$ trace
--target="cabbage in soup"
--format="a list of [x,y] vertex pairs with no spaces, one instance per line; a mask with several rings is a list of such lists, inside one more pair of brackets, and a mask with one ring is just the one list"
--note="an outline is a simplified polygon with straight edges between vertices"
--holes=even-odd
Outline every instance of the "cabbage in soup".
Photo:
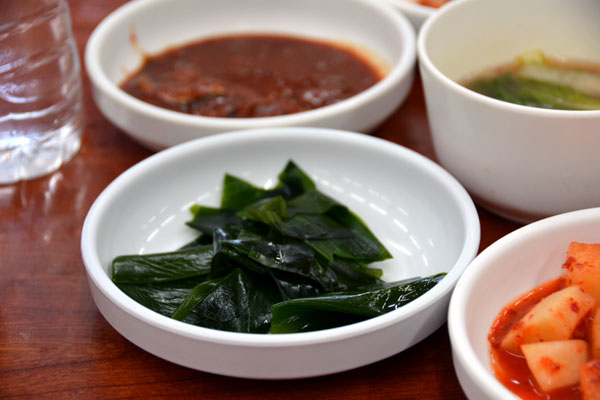
[[596,64],[572,61],[567,61],[550,57],[538,51],[519,56],[514,62],[497,67],[463,83],[465,87],[492,98],[516,104],[541,108],[567,110],[600,110],[600,64]]

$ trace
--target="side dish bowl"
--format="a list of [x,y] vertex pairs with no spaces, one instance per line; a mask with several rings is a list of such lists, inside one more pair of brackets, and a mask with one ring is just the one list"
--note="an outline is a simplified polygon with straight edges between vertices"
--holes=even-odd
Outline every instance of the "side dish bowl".
[[[97,306],[108,322],[122,335],[138,346],[166,360],[203,371],[245,378],[278,379],[317,376],[355,368],[393,355],[419,342],[445,323],[449,298],[456,281],[477,252],[480,236],[478,214],[468,194],[454,178],[432,161],[404,147],[362,134],[317,128],[265,128],[222,134],[185,143],[156,154],[127,170],[103,191],[90,209],[83,228],[81,248],[92,294]],[[274,335],[249,334],[220,331],[187,324],[158,314],[140,305],[120,291],[110,278],[111,261],[118,255],[158,252],[176,248],[194,238],[194,232],[183,223],[191,219],[189,208],[194,203],[218,207],[224,173],[231,173],[262,187],[274,186],[278,172],[291,158],[315,181],[319,190],[341,202],[361,217],[394,258],[374,265],[384,270],[383,280],[389,281],[444,272],[448,273],[434,288],[402,308],[369,320],[337,328],[312,332]]]
[[600,12],[600,1],[582,0],[577,5],[559,0],[532,0],[524,2],[519,0],[464,0],[449,3],[424,23],[418,39],[418,56],[434,147],[440,162],[465,186],[476,202],[497,213],[518,221],[525,222],[578,209],[600,206],[600,187],[597,183],[597,173],[600,169],[600,158],[596,155],[600,144],[600,111],[571,111],[536,108],[513,104],[487,97],[463,87],[460,82],[478,75],[488,69],[509,63],[525,52],[540,50],[547,54],[568,60],[600,63],[600,25],[596,19]]
[[435,13],[437,9],[435,8],[419,4],[416,0],[387,0],[391,4],[408,18],[411,23],[412,23],[416,30],[419,30],[422,25],[426,19]]
[[511,233],[494,243],[479,254],[466,270],[454,289],[449,308],[448,323],[454,364],[461,386],[470,399],[483,399],[512,400],[517,398],[496,379],[492,371],[490,359],[488,336],[492,323],[502,309],[517,297],[548,281],[560,277],[561,267],[565,260],[569,243],[573,241],[588,243],[600,243],[600,207],[557,215],[525,226]]
[[[208,135],[239,129],[282,126],[314,126],[366,132],[375,128],[401,104],[411,88],[416,60],[415,33],[408,20],[387,4],[365,0],[292,0],[288,1],[268,0],[241,2],[234,0],[209,1],[205,0],[149,0],[128,3],[114,12],[99,24],[88,41],[85,54],[85,63],[92,85],[94,98],[102,113],[112,122],[140,143],[156,150]],[[191,115],[163,109],[137,99],[120,89],[119,84],[142,64],[145,54],[154,54],[176,46],[212,37],[248,33],[279,34],[348,45],[367,55],[375,65],[385,65],[388,72],[381,81],[352,97],[324,107],[294,114],[257,118],[220,118]]]

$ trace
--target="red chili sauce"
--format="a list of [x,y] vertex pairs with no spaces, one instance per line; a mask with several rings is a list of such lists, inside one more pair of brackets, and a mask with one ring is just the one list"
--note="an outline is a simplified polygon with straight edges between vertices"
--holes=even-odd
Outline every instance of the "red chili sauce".
[[418,3],[422,5],[431,7],[436,8],[438,8],[447,3],[450,0],[418,0]]
[[383,76],[376,68],[351,50],[324,43],[283,36],[257,35],[245,35],[214,38],[172,49],[146,59],[142,67],[122,84],[122,88],[128,93],[148,103],[171,110],[203,116],[236,118],[273,116],[301,112],[332,104],[361,92],[378,82]]
[[[501,341],[515,323],[533,307],[545,297],[565,287],[565,278],[558,278],[530,291],[519,297],[501,311],[492,325],[488,338],[491,345],[490,351],[493,371],[495,375],[500,382],[519,397],[526,400],[578,400],[582,399],[578,384],[567,388],[558,389],[547,394],[538,388],[534,378],[527,365],[524,356],[516,355],[500,348]],[[573,338],[584,338],[589,318],[578,327],[573,334]]]

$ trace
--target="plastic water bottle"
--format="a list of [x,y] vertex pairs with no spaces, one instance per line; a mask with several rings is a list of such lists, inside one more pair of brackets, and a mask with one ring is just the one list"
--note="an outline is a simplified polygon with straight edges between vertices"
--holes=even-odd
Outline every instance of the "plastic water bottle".
[[73,37],[67,0],[0,0],[0,185],[33,178],[52,172],[74,156],[80,147],[82,124],[82,106],[80,65],[76,45]]

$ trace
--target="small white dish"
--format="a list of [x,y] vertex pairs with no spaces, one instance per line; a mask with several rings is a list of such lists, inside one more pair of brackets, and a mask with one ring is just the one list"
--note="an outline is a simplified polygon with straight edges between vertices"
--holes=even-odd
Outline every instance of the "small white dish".
[[469,399],[478,400],[482,399],[513,400],[519,399],[496,379],[491,368],[488,337],[491,326],[500,311],[517,297],[544,283],[560,276],[569,243],[573,241],[588,243],[600,243],[600,207],[557,215],[525,226],[507,235],[491,245],[478,255],[464,273],[457,283],[452,296],[448,316],[448,322],[454,365],[461,385]]
[[[408,20],[386,3],[366,0],[286,0],[261,0],[252,2],[232,0],[148,0],[130,2],[109,15],[96,27],[86,46],[85,65],[92,84],[94,98],[101,112],[112,122],[140,143],[153,149],[160,149],[190,140],[217,133],[240,129],[282,126],[314,126],[368,132],[386,119],[405,99],[412,85],[416,60],[415,33]],[[302,37],[314,40],[347,44],[367,53],[377,65],[385,64],[389,71],[381,81],[352,97],[331,105],[295,114],[258,118],[217,118],[185,114],[161,108],[144,102],[124,92],[119,86],[127,76],[140,66],[144,58],[139,49],[148,54],[154,54],[169,48],[210,37],[247,33],[263,33]],[[134,31],[137,45],[130,43]]]
[[501,215],[520,222],[526,222],[574,210],[600,206],[600,187],[597,183],[600,160],[597,153],[600,146],[600,111],[575,111],[544,109],[513,104],[488,97],[470,90],[459,83],[490,69],[511,62],[524,53],[539,50],[547,54],[568,60],[600,63],[600,26],[598,22],[600,3],[596,0],[581,0],[575,4],[561,0],[462,0],[449,2],[424,23],[418,38],[418,56],[433,144],[440,163],[464,185],[476,202]]
[[[432,161],[404,147],[366,135],[342,131],[313,128],[267,128],[217,135],[179,145],[152,156],[123,173],[102,192],[90,209],[83,228],[81,248],[92,294],[97,306],[108,322],[122,335],[140,347],[162,358],[184,366],[214,373],[239,377],[269,379],[297,378],[329,374],[362,366],[396,354],[422,340],[446,322],[447,306],[454,284],[478,250],[480,235],[478,214],[468,194],[454,178]],[[146,253],[171,250],[194,238],[195,233],[183,223],[190,219],[189,207],[194,203],[218,207],[222,180],[227,172],[264,187],[274,186],[279,172],[291,158],[314,179],[318,189],[343,203],[363,219],[394,257],[377,265],[384,269],[384,279],[389,281],[444,272],[449,274],[432,289],[408,305],[382,316],[355,324],[316,332],[275,335],[246,334],[220,331],[191,325],[158,314],[140,305],[120,291],[112,282],[109,274],[111,262],[116,255]]]
[[427,18],[434,14],[437,9],[435,8],[422,5],[417,2],[413,0],[387,0],[391,4],[407,17],[417,31],[418,31]]

